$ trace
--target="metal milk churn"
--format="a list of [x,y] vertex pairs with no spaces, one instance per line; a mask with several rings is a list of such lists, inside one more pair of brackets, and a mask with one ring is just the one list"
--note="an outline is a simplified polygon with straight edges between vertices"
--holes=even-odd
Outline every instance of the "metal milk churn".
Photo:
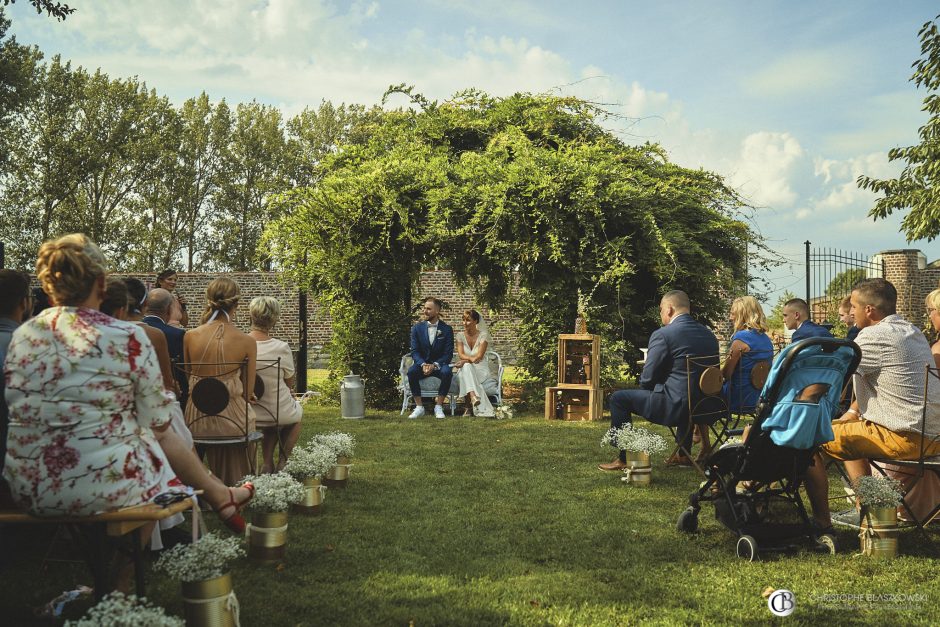
[[360,419],[364,418],[365,405],[364,396],[364,385],[361,376],[350,373],[344,377],[340,383],[341,405],[341,414],[343,418],[352,419]]

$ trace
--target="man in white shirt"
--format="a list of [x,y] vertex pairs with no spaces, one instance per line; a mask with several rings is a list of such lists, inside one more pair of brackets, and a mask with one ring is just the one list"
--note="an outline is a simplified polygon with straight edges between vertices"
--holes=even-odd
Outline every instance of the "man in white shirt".
[[[871,474],[869,459],[915,460],[921,455],[922,440],[928,456],[940,453],[940,443],[934,439],[940,431],[940,386],[934,380],[928,389],[926,427],[922,434],[925,369],[935,364],[929,345],[922,331],[896,314],[897,290],[885,279],[875,278],[859,282],[853,290],[851,298],[858,334],[855,340],[862,352],[862,359],[853,378],[856,400],[841,418],[833,422],[834,440],[821,446],[821,451],[828,457],[843,461],[849,479],[854,483],[859,477]],[[818,454],[807,474],[806,489],[817,523],[824,528],[831,524],[828,496],[828,480],[822,455]]]

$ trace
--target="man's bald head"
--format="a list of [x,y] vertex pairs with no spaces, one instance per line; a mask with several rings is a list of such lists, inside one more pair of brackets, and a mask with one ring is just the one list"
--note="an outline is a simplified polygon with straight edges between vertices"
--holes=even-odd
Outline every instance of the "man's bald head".
[[688,313],[690,310],[690,300],[688,296],[684,291],[678,290],[673,290],[666,293],[662,298],[661,303],[664,304],[670,305],[680,313]]
[[165,318],[169,313],[172,302],[172,294],[164,288],[156,288],[148,292],[145,304],[145,314],[150,315],[154,315]]
[[673,290],[666,293],[662,298],[660,304],[660,314],[663,325],[669,324],[673,318],[679,315],[690,313],[690,300],[688,296],[684,291],[678,290]]

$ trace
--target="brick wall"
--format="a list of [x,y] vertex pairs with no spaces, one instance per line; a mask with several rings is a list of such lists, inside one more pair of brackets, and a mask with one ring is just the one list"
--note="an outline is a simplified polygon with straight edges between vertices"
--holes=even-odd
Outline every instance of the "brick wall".
[[925,298],[931,291],[940,287],[940,268],[919,268],[918,260],[920,251],[913,249],[884,251],[880,253],[884,261],[885,267],[885,278],[896,286],[898,293],[898,300],[897,311],[901,316],[919,326],[925,326],[927,322],[925,318]]
[[[271,334],[289,343],[295,353],[298,347],[299,333],[299,297],[297,288],[282,283],[277,273],[248,272],[244,273],[179,273],[176,292],[186,300],[190,328],[197,326],[205,304],[205,289],[210,281],[219,276],[226,276],[234,280],[241,289],[242,299],[237,310],[235,323],[247,333],[249,324],[247,307],[253,297],[264,295],[276,297],[282,305],[281,318]],[[433,296],[440,298],[448,305],[442,317],[458,331],[462,328],[460,322],[463,309],[476,308],[488,322],[493,340],[493,349],[508,363],[514,363],[518,353],[516,345],[517,321],[503,314],[494,316],[488,308],[476,306],[472,293],[457,288],[449,271],[436,269],[422,272],[419,284],[414,292],[415,299]],[[324,357],[322,350],[331,337],[331,321],[328,312],[318,304],[314,296],[308,296],[308,354],[311,363],[322,364]],[[149,285],[155,284],[156,274],[126,274],[116,276],[134,276]]]

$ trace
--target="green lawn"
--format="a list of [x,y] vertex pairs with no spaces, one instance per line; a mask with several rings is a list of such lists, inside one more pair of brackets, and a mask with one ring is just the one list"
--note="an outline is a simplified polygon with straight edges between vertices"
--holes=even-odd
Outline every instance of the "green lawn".
[[[753,624],[773,621],[761,593],[767,586],[793,590],[798,607],[788,622],[809,624],[940,624],[940,588],[934,564],[913,532],[901,534],[901,558],[887,564],[856,556],[858,540],[853,532],[840,532],[841,552],[834,557],[807,552],[768,556],[762,562],[746,563],[734,557],[733,535],[715,522],[710,509],[703,509],[699,534],[689,537],[674,531],[676,518],[699,481],[693,470],[664,468],[660,459],[654,462],[654,484],[648,488],[624,486],[617,475],[600,473],[594,466],[613,457],[598,445],[605,424],[548,422],[531,415],[503,422],[483,419],[409,420],[392,413],[372,414],[365,420],[342,420],[336,408],[308,408],[303,435],[339,429],[355,434],[359,443],[348,490],[329,490],[321,517],[291,517],[287,560],[280,566],[260,566],[243,559],[233,570],[244,625],[478,625]],[[7,625],[26,623],[29,608],[90,579],[82,567],[54,564],[43,574],[37,567],[49,537],[35,530],[18,535],[11,563],[0,576],[0,602]],[[182,614],[178,585],[152,573],[149,597],[172,613]],[[897,611],[886,601],[864,601],[864,594],[926,594],[916,611]],[[826,608],[826,595],[863,595],[863,601],[828,601],[848,608]]]

